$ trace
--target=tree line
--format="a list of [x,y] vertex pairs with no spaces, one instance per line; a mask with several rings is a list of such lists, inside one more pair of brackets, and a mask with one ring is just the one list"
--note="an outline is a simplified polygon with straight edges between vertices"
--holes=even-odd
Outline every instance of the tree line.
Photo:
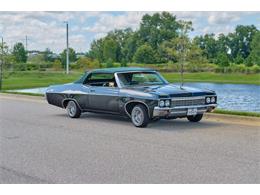
[[[260,72],[260,31],[253,25],[238,25],[233,32],[226,35],[222,34],[217,35],[213,34],[208,34],[192,37],[188,36],[193,29],[191,21],[177,20],[176,16],[168,12],[160,12],[162,13],[146,14],[141,19],[138,30],[133,30],[130,28],[113,30],[104,37],[93,41],[88,52],[78,57],[74,48],[69,48],[69,56],[72,68],[85,69],[103,67],[112,67],[116,64],[123,66],[134,63],[158,67],[163,67],[160,65],[171,64],[175,65],[181,64],[190,67],[187,71],[193,71],[195,67],[209,67],[209,71],[215,70],[216,66],[221,68],[230,67],[234,67],[240,72],[244,72],[245,67],[241,67],[241,63],[249,67],[254,65],[255,72]],[[52,68],[58,70],[62,70],[66,63],[66,49],[58,55],[54,53],[48,48],[34,56],[29,56],[27,51],[22,43],[16,43],[10,51],[6,44],[0,45],[3,49],[4,62],[6,67],[17,64],[18,70],[33,70],[45,68]],[[173,68],[174,72],[180,68]],[[196,71],[203,70],[197,68]]]
[[260,31],[253,25],[244,26],[239,24],[235,29],[235,31],[226,35],[222,34],[217,35],[213,34],[207,34],[195,37],[191,39],[188,35],[193,30],[191,21],[177,20],[175,16],[167,12],[162,12],[151,15],[147,14],[142,17],[139,28],[135,31],[129,28],[111,31],[104,37],[93,41],[87,55],[89,58],[97,59],[101,62],[118,62],[124,65],[124,64],[134,62],[139,63],[152,64],[156,63],[179,62],[184,52],[185,61],[192,63],[206,63],[206,62],[218,64],[220,66],[227,66],[231,63],[240,64],[245,64],[248,66],[255,64],[260,65]]

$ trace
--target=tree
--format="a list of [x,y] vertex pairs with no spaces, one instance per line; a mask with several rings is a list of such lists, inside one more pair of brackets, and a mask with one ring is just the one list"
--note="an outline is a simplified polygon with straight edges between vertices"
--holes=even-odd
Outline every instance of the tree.
[[250,45],[252,41],[253,37],[258,30],[257,29],[254,25],[245,25],[247,26],[242,25],[238,25],[236,28],[234,33],[230,33],[227,37],[229,40],[229,47],[231,50],[231,55],[234,60],[238,55],[241,55],[243,59],[245,59],[250,55],[250,51],[251,51]]
[[110,38],[106,38],[104,41],[103,56],[105,61],[110,60],[112,60],[114,62],[118,61],[118,54],[119,46],[118,44],[114,39]]
[[168,61],[177,62],[179,66],[180,71],[181,70],[181,66],[190,65],[191,68],[192,66],[192,69],[196,68],[196,65],[206,64],[207,60],[202,54],[202,50],[196,45],[198,44],[193,41],[192,43],[189,39],[187,35],[185,36],[180,37],[170,40],[172,41],[166,41],[162,43],[160,47],[165,56],[165,57]]
[[90,58],[99,60],[100,62],[104,62],[103,51],[104,39],[98,39],[100,40],[95,40],[91,43],[90,50],[86,55],[86,57],[90,57]]
[[217,64],[218,64],[223,67],[229,66],[229,61],[228,57],[226,53],[219,53],[217,57]]
[[14,45],[12,54],[14,55],[15,59],[15,61],[20,63],[23,62],[21,63],[26,63],[27,59],[27,52],[26,52],[23,44],[19,42],[20,43],[17,43]]
[[[0,51],[1,55],[5,56],[6,55],[8,54],[8,47],[6,43],[7,42],[3,42],[3,45],[2,42],[0,42]],[[2,54],[2,52],[3,52],[3,53]]]
[[127,60],[126,59],[122,59],[120,64],[122,68],[123,67],[127,67]]
[[134,61],[138,63],[144,63],[146,64],[150,63],[154,63],[155,61],[155,54],[153,49],[150,45],[146,44],[143,45],[139,47],[134,55]]
[[203,36],[198,36],[194,38],[194,44],[195,44],[200,47],[200,48],[202,51],[202,55],[206,57],[210,62],[213,62],[215,58],[216,59],[218,51],[217,44],[217,40],[216,42],[215,35],[213,34],[207,34]]
[[178,31],[181,27],[180,23],[176,20],[176,16],[174,16],[168,12],[163,12],[161,13],[156,13],[152,15],[146,14],[142,17],[141,23],[140,25],[140,29],[138,32],[139,36],[140,44],[144,44],[146,43],[150,45],[154,50],[157,50],[159,45],[164,41],[169,40],[170,40],[177,37],[178,35]]
[[240,53],[236,56],[236,57],[234,61],[236,64],[243,64],[244,60],[244,59]]
[[[74,49],[73,48],[69,48],[69,61],[71,62],[75,62],[77,59],[76,53]],[[61,63],[64,65],[66,65],[66,50],[65,48],[61,54],[60,53],[61,59]]]
[[11,69],[15,68],[13,66],[16,60],[15,59],[13,55],[11,54],[10,54],[8,46],[5,41],[4,43],[3,41],[3,45],[0,41],[0,52],[2,56],[2,60],[4,61],[0,62],[3,64],[3,69]]
[[253,63],[259,65],[260,65],[260,31],[258,31],[254,36],[250,46],[251,46],[251,51],[250,56],[252,60]]
[[106,67],[108,68],[112,68],[113,66],[113,60],[110,58],[109,58],[106,63]]

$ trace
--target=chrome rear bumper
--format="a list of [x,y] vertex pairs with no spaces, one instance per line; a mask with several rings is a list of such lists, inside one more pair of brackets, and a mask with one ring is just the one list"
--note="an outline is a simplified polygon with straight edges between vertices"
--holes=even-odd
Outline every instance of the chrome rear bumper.
[[188,109],[195,108],[197,108],[197,114],[202,114],[205,112],[210,111],[216,108],[217,104],[210,104],[206,105],[199,105],[187,106],[169,107],[162,108],[158,107],[155,107],[153,111],[153,117],[183,117],[187,116]]

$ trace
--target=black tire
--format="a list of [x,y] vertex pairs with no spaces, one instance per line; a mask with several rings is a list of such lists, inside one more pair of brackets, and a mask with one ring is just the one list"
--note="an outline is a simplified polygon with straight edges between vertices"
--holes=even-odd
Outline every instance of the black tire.
[[204,114],[198,114],[194,116],[187,116],[187,119],[191,122],[198,122],[202,119],[203,115]]
[[131,114],[131,119],[133,124],[137,127],[146,127],[148,125],[149,121],[148,111],[146,107],[144,105],[140,104],[137,105],[132,109]]
[[80,109],[76,103],[77,102],[70,100],[72,101],[69,101],[66,107],[67,113],[70,118],[79,118],[81,114],[81,110]]
[[155,118],[154,119],[153,117],[152,122],[156,122],[161,120],[161,118],[157,117]]

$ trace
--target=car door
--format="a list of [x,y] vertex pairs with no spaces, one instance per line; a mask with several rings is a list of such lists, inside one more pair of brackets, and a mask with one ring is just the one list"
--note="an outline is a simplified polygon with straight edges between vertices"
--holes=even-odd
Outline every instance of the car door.
[[101,111],[114,112],[118,112],[119,104],[118,100],[119,94],[119,89],[116,87],[108,87],[92,86],[90,87],[89,100],[89,108],[93,110]]
[[114,87],[109,86],[102,86],[102,83],[105,83],[105,81],[114,81],[114,74],[108,73],[110,74],[98,73],[92,73],[87,79],[85,83],[89,90],[88,99],[88,109],[95,111],[118,112],[119,103],[118,101],[119,93],[119,89],[116,84]]

